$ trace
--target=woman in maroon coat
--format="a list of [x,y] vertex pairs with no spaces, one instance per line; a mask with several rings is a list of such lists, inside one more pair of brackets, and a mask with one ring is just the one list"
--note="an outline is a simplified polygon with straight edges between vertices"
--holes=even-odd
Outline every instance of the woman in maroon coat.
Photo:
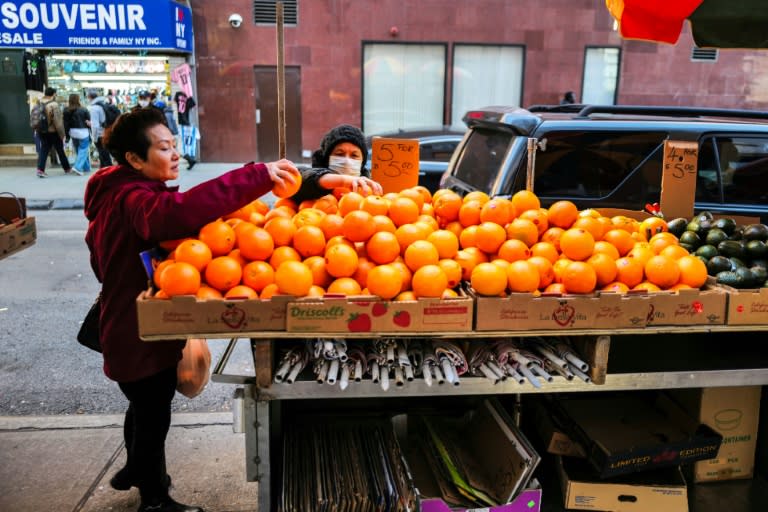
[[148,108],[125,114],[118,119],[106,135],[106,146],[118,162],[117,166],[102,168],[88,182],[85,194],[85,214],[89,221],[86,242],[90,250],[92,267],[97,278],[102,283],[100,328],[105,374],[117,383],[129,401],[124,428],[128,462],[111,480],[112,487],[121,491],[137,485],[141,495],[140,512],[194,512],[202,509],[177,503],[167,494],[170,481],[165,468],[165,439],[170,427],[171,403],[176,389],[176,367],[180,358],[185,341],[144,342],[139,339],[135,299],[147,285],[147,279],[138,253],[156,246],[159,241],[194,236],[203,225],[243,206],[271,190],[274,184],[286,180],[292,182],[291,170],[296,171],[292,162],[286,160],[265,164],[252,162],[182,193],[175,187],[166,186],[165,181],[177,179],[180,156],[175,147],[175,138],[166,126],[163,114],[156,109]]

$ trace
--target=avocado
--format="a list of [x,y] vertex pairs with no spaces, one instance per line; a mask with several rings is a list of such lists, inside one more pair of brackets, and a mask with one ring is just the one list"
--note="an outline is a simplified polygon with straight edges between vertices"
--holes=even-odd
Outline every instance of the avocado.
[[713,227],[724,231],[727,235],[731,235],[734,231],[736,227],[736,223],[733,219],[727,218],[721,218],[714,221]]
[[741,282],[741,278],[736,272],[730,271],[725,271],[717,273],[716,278],[717,283],[738,288],[742,287]]
[[710,223],[714,221],[713,213],[706,211],[699,213],[695,218],[695,220],[700,223],[704,222],[708,222]]
[[752,266],[749,270],[751,271],[755,279],[755,287],[758,283],[762,283],[768,280],[768,271],[765,267],[757,266]]
[[735,270],[735,272],[741,279],[741,286],[744,288],[751,288],[757,285],[758,282],[757,277],[749,268],[744,267],[740,267]]
[[694,253],[697,249],[696,246],[690,245],[692,244],[682,243],[683,242],[679,243],[679,246],[685,249],[690,254]]
[[719,243],[728,239],[728,236],[726,232],[718,228],[713,227],[707,234],[705,239],[705,243],[710,245],[717,246]]
[[713,257],[718,255],[718,251],[715,245],[706,244],[699,247],[695,250],[695,255],[700,256],[708,260]]
[[707,271],[710,276],[715,276],[719,273],[725,271],[730,271],[731,267],[731,262],[727,257],[718,255],[709,259],[707,263]]
[[751,267],[760,267],[768,269],[768,259],[760,258],[756,259],[752,259],[751,263]]
[[744,261],[739,258],[735,257],[731,257],[729,258],[728,258],[730,262],[730,269],[735,271],[738,268],[746,268],[747,266]]
[[667,223],[668,231],[674,235],[679,238],[681,234],[685,231],[688,223],[688,220],[684,218],[676,218]]
[[742,239],[743,238],[743,234],[744,226],[737,226],[734,230],[729,236],[729,240],[732,240],[737,241]]
[[764,241],[758,240],[751,240],[746,243],[745,248],[746,255],[750,258],[755,259],[765,258],[768,254],[768,246]]
[[686,229],[688,231],[690,231],[698,234],[701,230],[700,224],[695,219],[687,224]]
[[743,257],[745,250],[740,243],[736,241],[729,241],[723,241],[718,244],[717,247],[719,254],[729,257]]
[[753,224],[745,227],[743,233],[743,238],[746,240],[759,240],[765,242],[768,238],[768,226],[761,224]]
[[694,254],[694,256],[702,261],[705,265],[708,263],[709,259],[704,257],[700,255]]
[[697,233],[689,230],[687,230],[680,235],[679,240],[681,244],[686,244],[694,247],[694,250],[699,247],[702,243],[701,239]]

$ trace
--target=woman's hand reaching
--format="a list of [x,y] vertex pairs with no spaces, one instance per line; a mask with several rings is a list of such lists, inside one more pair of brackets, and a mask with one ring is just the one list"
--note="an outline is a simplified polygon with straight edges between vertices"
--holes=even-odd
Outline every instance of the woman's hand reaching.
[[347,181],[346,188],[350,189],[351,191],[359,193],[364,196],[372,195],[383,195],[383,188],[379,183],[369,178],[360,176],[361,177],[345,176]]
[[297,184],[297,177],[301,175],[295,166],[292,161],[285,159],[280,160],[275,162],[265,163],[271,180],[276,184],[285,187],[286,181],[292,185]]

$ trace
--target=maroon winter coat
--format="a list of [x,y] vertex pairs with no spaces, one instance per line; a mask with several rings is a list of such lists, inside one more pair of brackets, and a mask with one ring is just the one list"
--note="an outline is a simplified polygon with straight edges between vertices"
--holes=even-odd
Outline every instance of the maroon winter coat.
[[116,166],[100,169],[88,182],[85,194],[85,214],[90,222],[85,239],[91,254],[91,265],[96,276],[102,284],[100,331],[105,373],[110,379],[120,382],[131,382],[157,373],[178,363],[185,341],[145,342],[139,339],[136,300],[141,291],[147,288],[148,280],[138,253],[156,246],[159,241],[194,236],[203,225],[237,209],[271,190],[273,185],[265,165],[260,163],[246,165],[182,193],[160,181],[150,180],[128,166]]

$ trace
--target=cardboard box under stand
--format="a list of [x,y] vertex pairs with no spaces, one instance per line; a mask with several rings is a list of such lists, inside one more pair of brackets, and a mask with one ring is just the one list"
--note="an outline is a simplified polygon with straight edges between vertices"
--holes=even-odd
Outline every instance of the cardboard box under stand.
[[21,250],[29,247],[35,243],[37,238],[36,225],[35,217],[26,217],[26,208],[24,198],[4,197],[0,197],[0,259],[3,259]]
[[647,322],[647,326],[686,325],[721,325],[725,323],[727,308],[727,295],[722,289],[705,285],[704,289],[685,289],[674,292],[663,291],[649,294],[650,300]]

